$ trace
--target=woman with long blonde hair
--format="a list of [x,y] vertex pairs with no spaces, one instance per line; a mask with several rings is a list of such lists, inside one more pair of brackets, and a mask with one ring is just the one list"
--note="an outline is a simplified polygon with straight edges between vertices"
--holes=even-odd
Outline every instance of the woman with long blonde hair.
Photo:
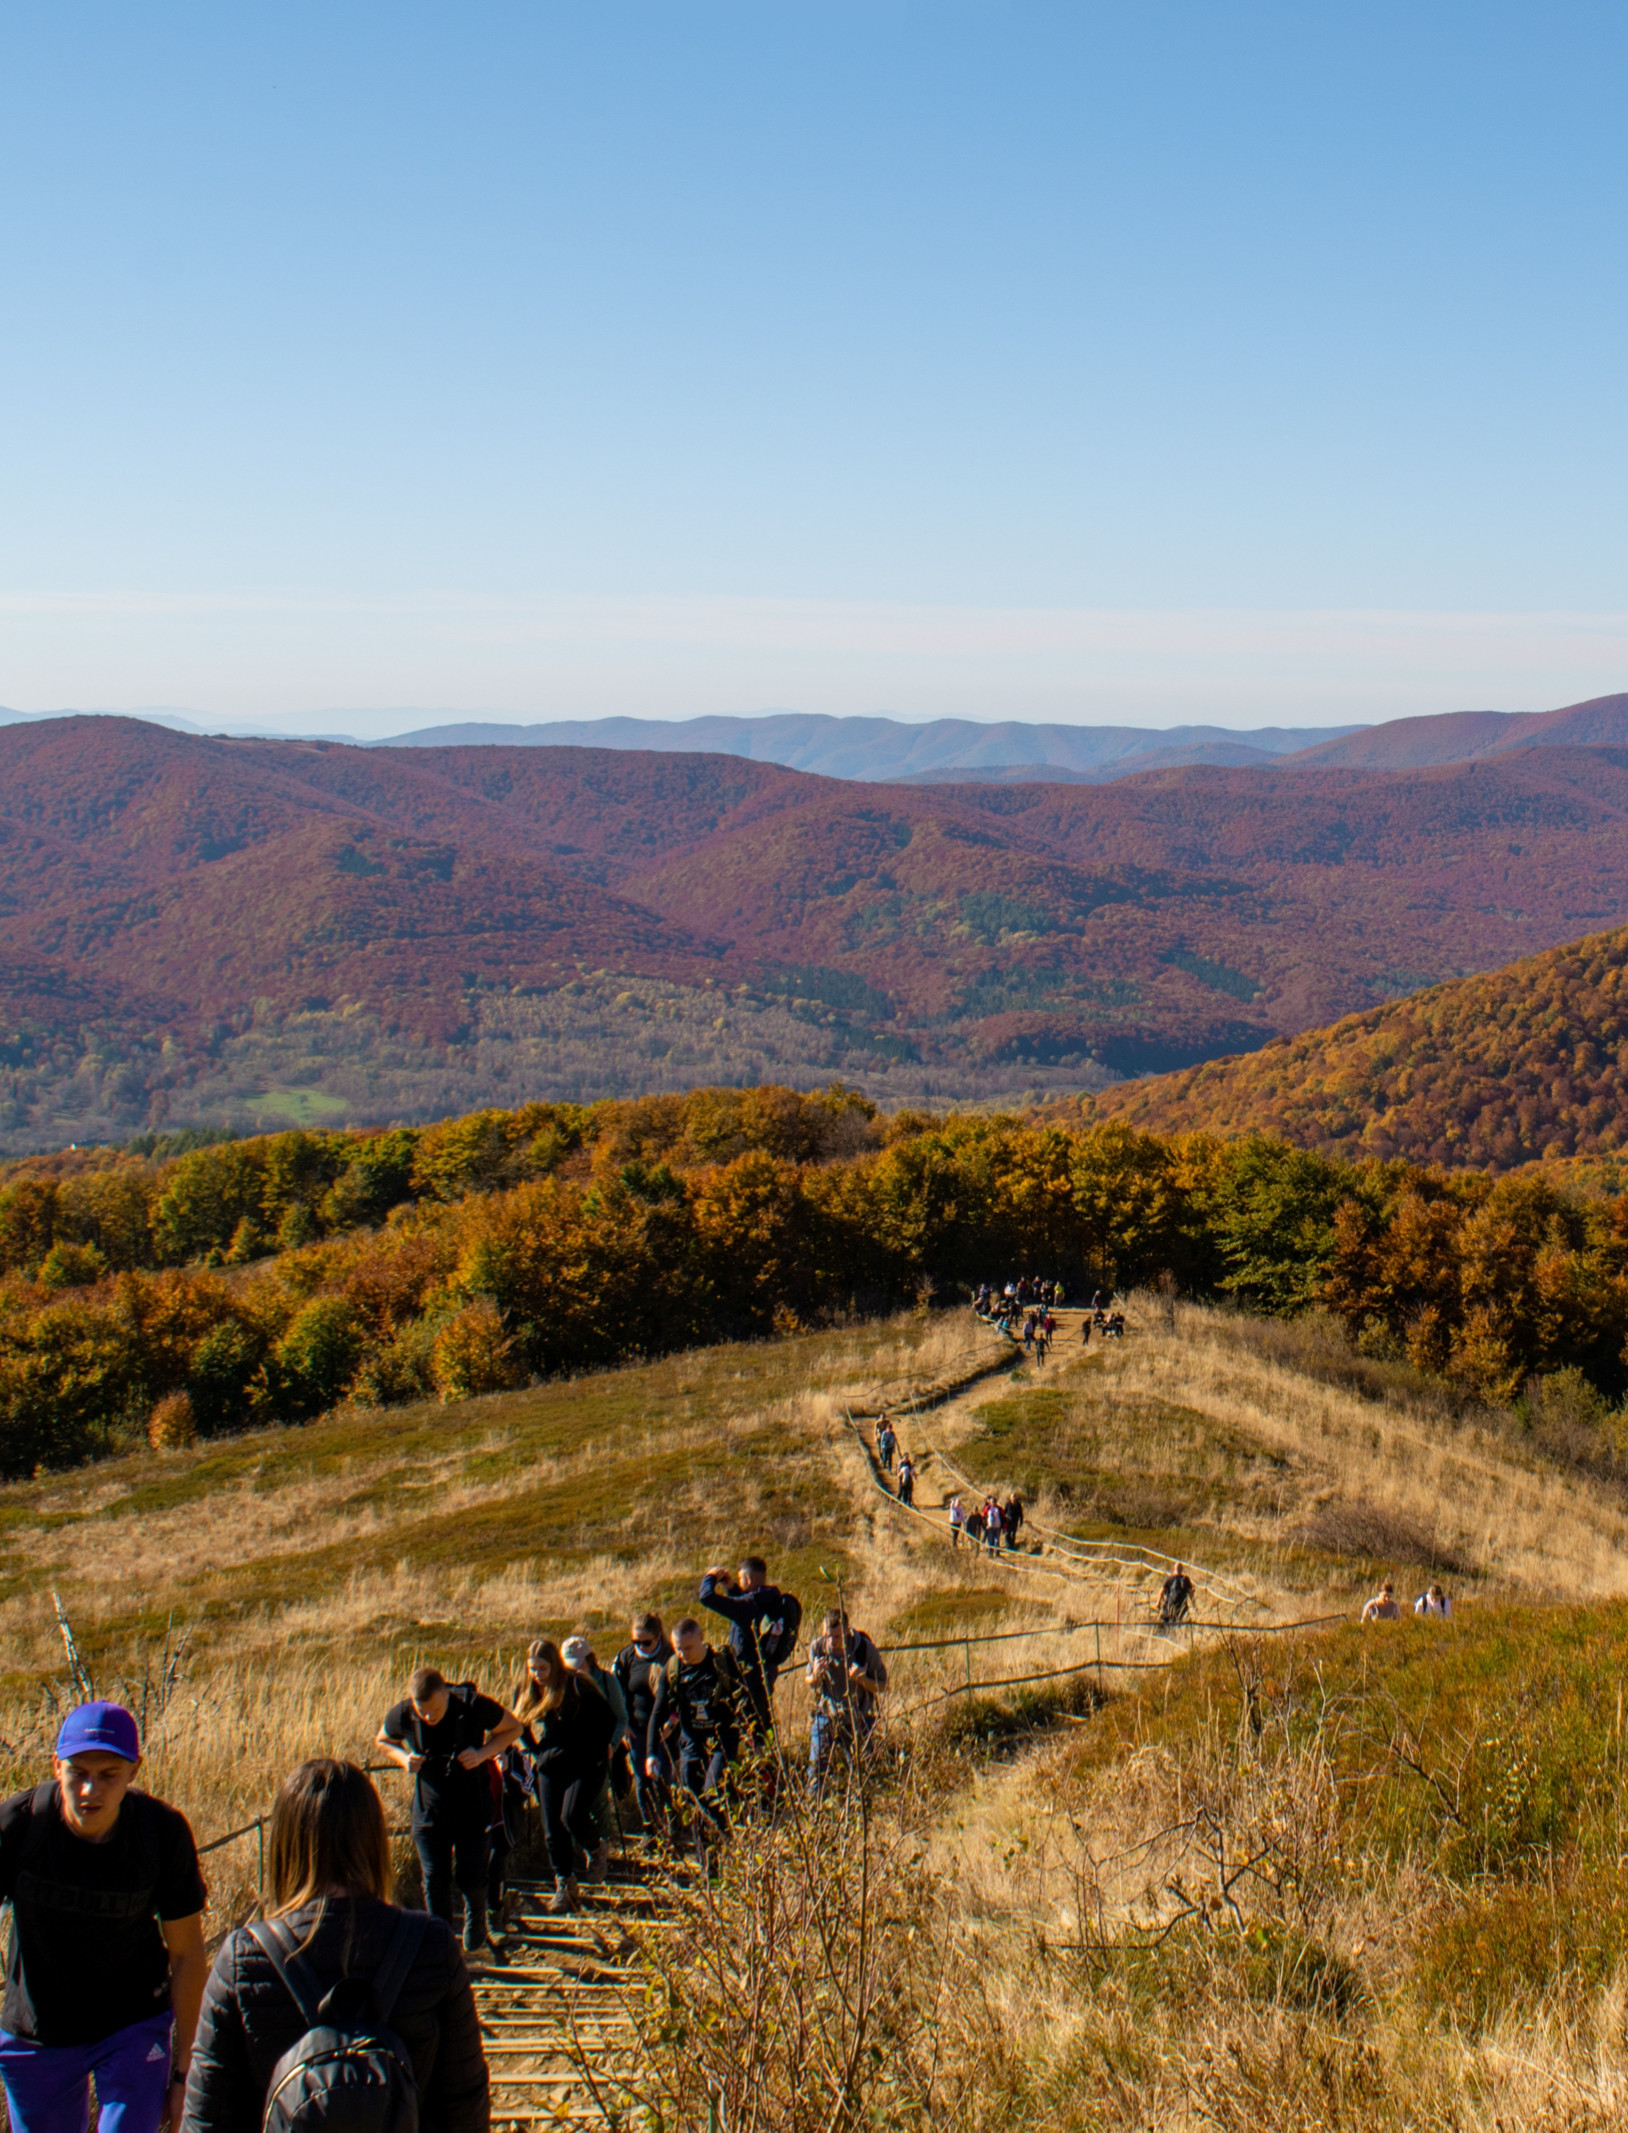
[[394,1877],[384,1806],[368,1775],[353,1763],[318,1757],[293,1770],[279,1790],[270,1819],[265,1920],[230,1934],[218,1952],[207,1984],[187,2085],[183,2133],[256,2133],[277,2062],[313,2026],[273,1961],[272,1946],[325,2016],[340,2025],[374,2020],[386,2025],[406,2049],[417,2082],[420,2133],[489,2133],[489,2081],[470,1982],[457,1936],[441,1919],[400,1909],[389,1900]]
[[605,1781],[616,1721],[610,1706],[591,1681],[567,1667],[554,1640],[541,1637],[530,1646],[526,1671],[511,1705],[528,1729],[523,1737],[555,1880],[555,1892],[548,1909],[556,1916],[576,1910],[579,1855],[592,1856],[597,1840],[592,1805]]

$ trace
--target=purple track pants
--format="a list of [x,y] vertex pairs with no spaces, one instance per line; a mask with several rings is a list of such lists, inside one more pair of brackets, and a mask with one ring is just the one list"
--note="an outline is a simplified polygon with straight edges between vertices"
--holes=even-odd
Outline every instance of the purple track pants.
[[91,2044],[53,2047],[0,2031],[0,2079],[4,2085],[13,2133],[88,2133],[91,2081],[94,2077],[99,2108],[99,2133],[157,2133],[165,2104],[171,2069],[172,2016],[167,2012],[129,2026]]

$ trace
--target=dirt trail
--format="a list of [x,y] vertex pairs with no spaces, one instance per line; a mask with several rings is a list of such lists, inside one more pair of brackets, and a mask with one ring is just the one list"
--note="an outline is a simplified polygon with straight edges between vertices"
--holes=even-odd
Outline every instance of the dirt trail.
[[[934,1535],[954,1561],[977,1562],[1075,1612],[1058,1594],[1067,1587],[1077,1591],[1093,1613],[1105,1607],[1116,1621],[1152,1620],[1159,1590],[1175,1559],[1145,1546],[1083,1541],[1028,1519],[1019,1550],[990,1551],[971,1541],[955,1543],[947,1506],[957,1492],[970,1510],[989,1489],[1004,1493],[998,1478],[968,1470],[966,1448],[978,1436],[978,1410],[1021,1372],[1036,1388],[1060,1380],[1082,1351],[1059,1338],[1053,1361],[1042,1365],[991,1332],[991,1353],[957,1382],[918,1387],[894,1383],[855,1390],[844,1410],[855,1452],[871,1486],[861,1490],[866,1525],[875,1545],[897,1544],[903,1526]],[[1187,1566],[1197,1588],[1194,1613],[1243,1626],[1291,1610],[1288,1593],[1260,1591],[1255,1582],[1222,1575],[1190,1559]],[[897,1503],[893,1475],[884,1476],[874,1449],[874,1424],[884,1408],[893,1419],[901,1455],[908,1450],[919,1468],[914,1503]]]

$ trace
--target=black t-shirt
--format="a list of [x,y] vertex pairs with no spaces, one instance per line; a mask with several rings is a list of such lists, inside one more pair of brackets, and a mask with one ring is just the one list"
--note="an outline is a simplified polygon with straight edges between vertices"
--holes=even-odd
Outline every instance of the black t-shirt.
[[450,1690],[447,1712],[437,1725],[428,1725],[417,1716],[410,1701],[399,1702],[387,1715],[382,1729],[385,1737],[426,1758],[415,1779],[412,1814],[414,1822],[421,1824],[449,1817],[485,1817],[491,1810],[490,1778],[484,1764],[468,1771],[455,1759],[465,1748],[478,1747],[506,1715],[502,1705],[467,1684]]
[[136,1789],[126,1793],[110,1837],[99,1843],[77,1836],[63,1819],[57,1782],[53,1780],[0,1803],[0,1895],[13,1903],[11,1947],[0,2029],[54,2047],[89,2044],[170,2009],[170,1958],[159,1925],[201,1913],[208,1898],[190,1825],[180,1812]]

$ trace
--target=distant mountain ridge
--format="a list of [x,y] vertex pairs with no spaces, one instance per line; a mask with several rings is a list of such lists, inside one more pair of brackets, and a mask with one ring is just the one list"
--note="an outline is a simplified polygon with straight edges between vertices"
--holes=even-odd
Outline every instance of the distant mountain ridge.
[[[1119,726],[945,719],[918,724],[883,717],[845,717],[777,711],[750,716],[710,716],[674,721],[621,717],[522,724],[454,717],[382,740],[355,742],[342,730],[298,737],[384,749],[467,747],[586,747],[638,753],[725,754],[831,778],[910,785],[1059,783],[1098,784],[1187,767],[1399,771],[1481,760],[1517,749],[1547,746],[1628,746],[1628,694],[1615,694],[1539,713],[1454,712],[1368,725],[1241,730],[1199,725],[1160,730]],[[212,732],[203,714],[155,706],[128,716],[201,736]],[[24,714],[0,707],[0,726],[48,722],[58,716],[118,717],[115,712]],[[227,720],[231,738],[293,738],[280,731]],[[367,719],[433,715],[404,711],[362,713]],[[336,726],[356,713],[333,712]]]
[[1245,1056],[1212,1061],[1178,1073],[1114,1087],[1091,1100],[1093,1111],[1154,1131],[1204,1130],[1231,1136],[1258,1130],[1328,1155],[1421,1161],[1504,1172],[1534,1162],[1628,1155],[1628,928],[1617,928],[1269,1045]]
[[880,718],[773,712],[751,717],[711,716],[671,722],[622,717],[513,726],[490,722],[460,722],[413,732],[374,745],[385,747],[531,746],[612,748],[638,751],[726,753],[829,777],[884,782],[1013,781],[1024,776],[1062,782],[1102,782],[1148,769],[1202,762],[1267,762],[1364,730],[1355,726],[1315,729],[1264,728],[1244,733],[1203,725],[1160,731],[1128,727],[941,719],[922,724]]
[[1188,767],[1404,770],[1477,760],[1527,746],[1628,746],[1628,692],[1537,713],[1466,711],[1330,729],[1181,727],[1162,732],[1127,727],[940,720],[917,726],[896,720],[775,712],[753,717],[708,717],[672,722],[619,718],[512,726],[491,722],[460,722],[409,733],[374,746],[580,746],[663,752],[721,752],[830,777],[918,785],[965,783],[1108,783],[1154,771]]

